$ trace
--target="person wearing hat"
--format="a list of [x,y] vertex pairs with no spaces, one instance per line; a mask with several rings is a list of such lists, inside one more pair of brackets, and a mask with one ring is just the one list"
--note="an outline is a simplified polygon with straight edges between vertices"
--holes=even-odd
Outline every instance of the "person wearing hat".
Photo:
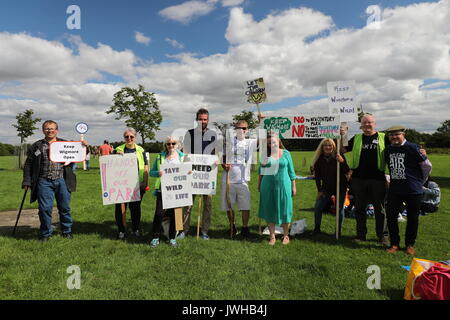
[[[374,207],[375,215],[376,235],[380,243],[383,242],[383,233],[385,225],[385,214],[384,201],[386,193],[385,162],[384,153],[386,148],[390,143],[388,137],[382,132],[376,131],[376,118],[371,114],[365,114],[361,119],[361,127],[362,133],[357,134],[348,141],[348,146],[342,148],[342,152],[347,152],[352,151],[351,161],[348,162],[352,171],[351,185],[354,195],[356,226],[356,234],[355,241],[365,241],[367,232],[367,221],[366,208],[371,203]],[[341,130],[341,137],[346,136],[346,130]]]
[[394,253],[400,250],[400,240],[398,222],[398,214],[403,203],[405,203],[408,214],[405,236],[405,242],[406,254],[415,255],[415,251],[414,247],[418,231],[419,213],[423,192],[423,186],[427,179],[431,171],[432,166],[430,162],[420,149],[418,145],[410,142],[405,139],[405,127],[401,126],[394,126],[385,130],[388,134],[390,143],[385,152],[385,160],[388,165],[390,176],[390,183],[387,200],[387,220],[390,237],[391,245],[386,251],[390,253]]

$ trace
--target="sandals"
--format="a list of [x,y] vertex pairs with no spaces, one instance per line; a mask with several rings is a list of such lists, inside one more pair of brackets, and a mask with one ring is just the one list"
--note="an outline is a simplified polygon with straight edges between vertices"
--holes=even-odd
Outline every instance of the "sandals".
[[273,244],[274,246],[276,242],[276,238],[274,237],[269,240],[269,245],[273,246]]
[[[283,245],[285,245],[289,244],[290,241],[289,236],[284,236],[282,242]],[[274,246],[276,242],[276,238],[274,237],[269,240],[269,245]]]
[[284,236],[282,242],[283,245],[285,245],[289,244],[290,240],[289,241],[289,236]]

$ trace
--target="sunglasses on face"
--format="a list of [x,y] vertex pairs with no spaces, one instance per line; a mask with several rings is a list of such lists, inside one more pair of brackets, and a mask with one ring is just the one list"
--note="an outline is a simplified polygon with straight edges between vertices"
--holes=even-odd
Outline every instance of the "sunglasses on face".
[[238,127],[235,129],[239,130],[239,129],[243,130],[247,130],[247,127]]
[[135,137],[133,136],[124,136],[124,138],[128,139],[132,139]]
[[172,145],[176,145],[178,143],[166,143],[166,145],[169,145],[167,146]]

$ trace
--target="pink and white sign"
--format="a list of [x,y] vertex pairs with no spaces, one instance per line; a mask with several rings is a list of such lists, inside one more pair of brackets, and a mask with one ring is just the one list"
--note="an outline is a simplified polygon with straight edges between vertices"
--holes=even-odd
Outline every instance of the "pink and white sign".
[[111,204],[133,202],[141,200],[137,158],[135,154],[125,154],[121,155],[113,155],[103,156],[99,158],[102,192],[103,205],[107,205]]

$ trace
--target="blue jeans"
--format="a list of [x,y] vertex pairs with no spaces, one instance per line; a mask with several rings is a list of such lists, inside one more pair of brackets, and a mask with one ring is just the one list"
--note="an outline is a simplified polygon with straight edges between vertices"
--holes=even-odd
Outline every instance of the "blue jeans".
[[[329,203],[331,203],[331,197],[333,194],[326,192],[324,192],[322,196],[318,199],[316,200],[315,207],[315,229],[320,230],[321,222],[322,218],[322,214],[324,210]],[[344,218],[344,209],[343,205],[345,200],[345,192],[340,194],[339,202],[340,202],[339,223],[339,232],[341,229]]]
[[70,212],[70,206],[71,194],[68,190],[64,179],[50,180],[43,178],[39,178],[37,185],[37,196],[39,207],[40,231],[40,237],[47,237],[51,236],[53,230],[52,227],[52,217],[53,201],[55,197],[60,219],[61,232],[64,234],[71,233],[72,219]]

